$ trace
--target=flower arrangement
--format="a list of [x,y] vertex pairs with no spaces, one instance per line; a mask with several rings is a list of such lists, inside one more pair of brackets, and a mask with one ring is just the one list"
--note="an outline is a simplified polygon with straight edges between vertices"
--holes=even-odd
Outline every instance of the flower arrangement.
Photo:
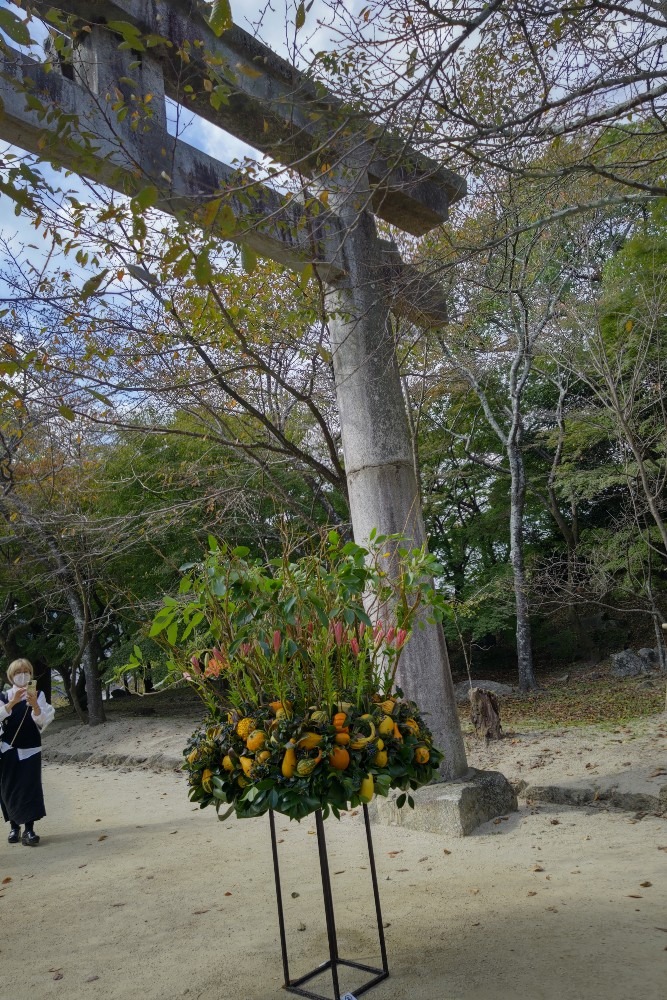
[[441,603],[430,581],[438,566],[423,548],[405,549],[399,536],[374,536],[365,549],[331,531],[314,551],[293,559],[289,551],[266,564],[250,558],[246,547],[232,549],[209,538],[209,553],[202,564],[186,567],[179,600],[167,597],[150,631],[168,646],[170,677],[183,678],[198,690],[209,712],[203,726],[193,734],[184,752],[191,800],[220,809],[224,803],[239,817],[259,816],[270,808],[298,820],[320,808],[325,816],[370,801],[375,793],[386,795],[391,787],[403,790],[396,805],[414,804],[409,792],[431,780],[443,759],[418,708],[395,687],[396,669],[414,627],[442,613]]

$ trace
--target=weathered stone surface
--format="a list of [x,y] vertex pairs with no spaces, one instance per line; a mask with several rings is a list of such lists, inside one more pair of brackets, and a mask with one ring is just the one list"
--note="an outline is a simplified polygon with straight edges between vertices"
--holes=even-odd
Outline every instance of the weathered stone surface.
[[511,785],[500,772],[471,770],[464,779],[429,785],[413,793],[415,804],[414,811],[407,806],[397,809],[395,801],[401,793],[393,790],[387,798],[377,797],[372,802],[372,819],[381,824],[458,837],[468,836],[480,825],[496,816],[517,810],[517,797]]
[[648,672],[650,668],[647,662],[637,654],[630,650],[625,650],[618,653],[612,654],[610,658],[611,662],[611,672],[613,676],[620,677],[626,677],[637,676]]
[[[498,697],[509,696],[516,694],[516,689],[512,686],[492,681],[474,679],[472,682],[473,687],[492,692]],[[469,701],[470,681],[466,680],[456,684],[454,688],[456,701],[460,705]]]
[[659,657],[656,649],[648,648],[643,648],[638,651],[637,655],[649,665],[649,666],[654,667],[659,665]]

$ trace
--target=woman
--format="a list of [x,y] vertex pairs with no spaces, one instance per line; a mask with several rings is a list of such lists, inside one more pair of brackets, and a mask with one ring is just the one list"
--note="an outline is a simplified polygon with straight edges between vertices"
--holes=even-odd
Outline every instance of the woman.
[[[53,719],[56,711],[47,702],[43,692],[38,694],[30,683],[33,678],[33,667],[27,659],[21,658],[13,661],[7,671],[7,677],[12,686],[8,691],[0,693],[0,722],[2,729],[0,748],[0,803],[4,820],[10,823],[9,843],[18,843],[19,839],[24,846],[36,846],[41,839],[34,831],[34,822],[46,816],[41,777],[41,732]],[[25,828],[21,837],[21,824]]]

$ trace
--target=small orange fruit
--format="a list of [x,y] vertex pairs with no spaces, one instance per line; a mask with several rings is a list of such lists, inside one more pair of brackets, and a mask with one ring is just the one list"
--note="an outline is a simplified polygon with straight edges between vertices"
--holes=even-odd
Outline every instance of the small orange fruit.
[[334,737],[335,743],[342,746],[346,745],[350,743],[350,737],[349,733],[346,728],[336,733]]
[[328,758],[331,767],[337,770],[346,770],[350,763],[350,756],[348,751],[342,746],[335,746]]
[[266,736],[264,732],[260,730],[255,730],[251,732],[246,741],[247,748],[251,751],[257,751],[263,746],[266,740]]
[[423,746],[419,746],[415,749],[414,758],[418,764],[425,764],[429,761],[430,757],[429,750]]

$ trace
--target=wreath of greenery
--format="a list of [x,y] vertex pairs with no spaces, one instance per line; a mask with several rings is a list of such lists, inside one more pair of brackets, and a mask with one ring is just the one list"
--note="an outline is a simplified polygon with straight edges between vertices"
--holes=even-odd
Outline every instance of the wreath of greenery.
[[[415,627],[443,618],[444,604],[431,583],[440,567],[424,548],[406,548],[400,535],[372,537],[366,549],[330,531],[313,550],[294,557],[286,547],[281,557],[265,563],[251,557],[247,548],[231,548],[212,539],[204,562],[185,567],[178,598],[166,597],[149,633],[167,648],[169,678],[193,684],[209,710],[204,725],[193,734],[184,752],[191,799],[203,806],[229,804],[221,819],[235,811],[238,817],[259,816],[270,808],[298,820],[318,809],[337,815],[395,787],[402,791],[396,805],[413,804],[410,792],[433,778],[443,758],[419,709],[395,686],[399,661]],[[141,649],[136,647],[134,667],[140,666]]]
[[409,792],[431,781],[443,757],[433,745],[432,736],[416,706],[397,693],[394,697],[375,700],[359,708],[342,698],[332,716],[327,709],[299,706],[291,702],[243,706],[243,712],[231,711],[222,718],[209,718],[204,727],[193,734],[184,752],[191,800],[204,806],[232,805],[220,818],[224,818],[234,811],[238,817],[256,817],[271,809],[298,820],[319,809],[327,816],[369,802],[374,794],[386,795],[392,787],[405,791],[397,799],[397,806],[415,805]]

